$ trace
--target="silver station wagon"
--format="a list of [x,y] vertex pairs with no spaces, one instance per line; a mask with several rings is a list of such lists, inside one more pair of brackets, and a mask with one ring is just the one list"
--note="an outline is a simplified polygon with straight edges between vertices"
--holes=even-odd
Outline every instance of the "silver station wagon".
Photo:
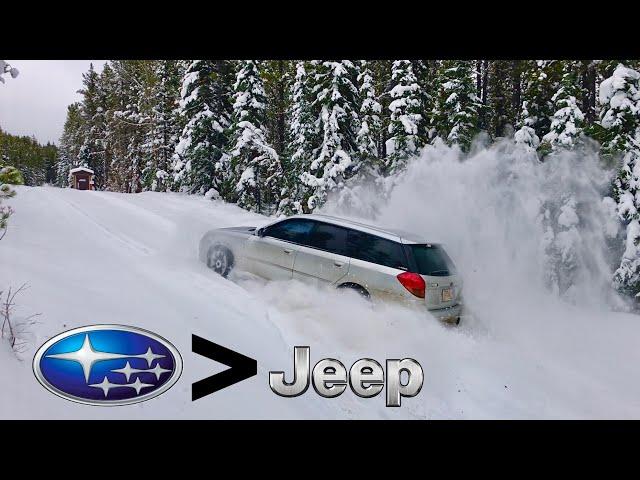
[[307,214],[292,216],[260,228],[252,227],[234,227],[211,230],[204,235],[199,246],[199,259],[216,272],[225,277],[235,268],[269,280],[297,279],[319,285],[330,285],[343,289],[351,289],[369,299],[376,301],[393,301],[428,309],[432,315],[444,321],[459,324],[462,311],[462,283],[453,263],[441,245],[408,233],[390,229],[384,229],[352,221],[324,215]]

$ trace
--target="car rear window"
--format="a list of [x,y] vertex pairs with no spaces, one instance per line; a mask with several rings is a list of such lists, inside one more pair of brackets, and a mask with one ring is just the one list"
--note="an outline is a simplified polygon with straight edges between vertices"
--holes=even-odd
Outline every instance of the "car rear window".
[[370,234],[354,230],[349,230],[347,242],[347,252],[350,257],[394,268],[403,269],[407,270],[407,262],[405,254],[401,244],[393,241]]
[[417,273],[425,275],[438,276],[443,276],[452,275],[456,273],[454,264],[445,251],[440,245],[432,244],[425,244],[423,245],[407,245],[412,254],[416,264],[417,269]]

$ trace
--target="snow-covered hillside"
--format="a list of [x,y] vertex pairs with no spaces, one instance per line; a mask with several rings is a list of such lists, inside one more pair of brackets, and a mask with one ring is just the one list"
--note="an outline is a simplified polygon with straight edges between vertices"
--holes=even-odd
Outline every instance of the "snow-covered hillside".
[[[510,278],[483,277],[472,269],[485,266],[490,233],[472,225],[466,226],[479,234],[478,243],[462,237],[451,249],[463,272],[468,274],[468,300],[476,316],[460,328],[448,328],[427,317],[391,305],[374,309],[362,300],[331,291],[321,292],[295,282],[264,283],[244,278],[222,279],[196,260],[197,241],[208,228],[260,224],[269,220],[226,204],[196,196],[162,193],[124,194],[40,187],[20,187],[11,203],[15,210],[7,235],[0,244],[0,287],[28,283],[31,287],[19,297],[16,319],[40,312],[38,322],[26,337],[27,347],[18,360],[4,340],[0,344],[0,418],[640,418],[640,319],[636,315],[608,312],[604,308],[574,306],[532,287],[531,292],[514,293],[514,288],[527,290],[516,270],[512,289],[504,290]],[[146,328],[170,340],[181,351],[185,364],[183,376],[175,387],[154,400],[126,407],[102,408],[74,404],[52,395],[38,384],[31,371],[31,359],[39,344],[63,330],[94,323],[122,323]],[[421,393],[394,409],[384,407],[384,396],[361,400],[348,390],[336,399],[322,399],[311,390],[296,399],[279,398],[268,389],[268,370],[285,370],[290,376],[294,345],[310,345],[312,364],[324,357],[338,358],[347,366],[362,356],[376,359],[414,357],[424,367],[425,383]],[[192,332],[257,359],[259,375],[192,403],[189,384],[225,368],[190,352]],[[391,199],[380,218],[394,221],[390,208],[411,192],[411,186]],[[404,219],[394,222],[425,226],[416,209],[408,208]],[[498,235],[493,254],[498,268],[502,268],[499,249],[506,240]],[[459,205],[450,205],[454,215]]]

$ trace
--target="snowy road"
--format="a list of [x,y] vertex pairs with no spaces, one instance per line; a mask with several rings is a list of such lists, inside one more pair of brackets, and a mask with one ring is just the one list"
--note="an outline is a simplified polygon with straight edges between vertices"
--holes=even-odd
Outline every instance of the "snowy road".
[[[575,307],[535,292],[506,303],[488,285],[469,275],[469,300],[480,318],[459,329],[446,328],[430,318],[390,306],[374,310],[359,299],[331,292],[320,292],[295,282],[261,283],[248,279],[224,280],[196,260],[197,241],[205,230],[216,227],[265,223],[267,219],[228,205],[176,194],[147,193],[134,195],[41,187],[19,187],[17,197],[10,202],[15,210],[7,235],[0,243],[0,287],[17,286],[27,281],[30,287],[18,300],[17,319],[39,312],[38,322],[26,335],[27,347],[18,360],[4,341],[0,343],[0,418],[640,418],[640,323],[635,315]],[[123,323],[146,328],[170,340],[182,353],[186,365],[182,379],[169,392],[151,401],[126,407],[102,408],[80,405],[55,397],[40,386],[32,375],[30,361],[37,346],[63,330],[94,323]],[[268,388],[268,370],[291,372],[293,345],[310,345],[312,364],[320,358],[335,357],[348,366],[358,358],[414,357],[423,365],[426,383],[417,398],[403,400],[402,408],[385,408],[383,395],[370,399],[360,399],[348,390],[337,399],[323,399],[311,391],[296,399],[279,398]],[[189,352],[192,332],[258,359],[258,376],[193,403],[189,384],[224,368]]]

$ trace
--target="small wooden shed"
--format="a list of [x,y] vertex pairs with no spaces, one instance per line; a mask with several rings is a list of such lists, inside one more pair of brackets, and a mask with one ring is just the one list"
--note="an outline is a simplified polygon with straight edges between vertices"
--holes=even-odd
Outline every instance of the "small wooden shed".
[[71,187],[80,190],[94,190],[94,182],[93,178],[94,174],[94,171],[88,168],[84,167],[77,167],[70,170],[70,179]]

